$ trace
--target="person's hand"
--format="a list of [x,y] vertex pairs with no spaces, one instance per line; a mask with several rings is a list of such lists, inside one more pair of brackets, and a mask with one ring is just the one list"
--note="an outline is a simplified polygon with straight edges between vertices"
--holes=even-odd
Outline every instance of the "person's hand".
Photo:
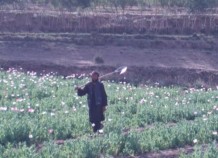
[[78,87],[75,87],[75,90],[77,91],[82,88]]

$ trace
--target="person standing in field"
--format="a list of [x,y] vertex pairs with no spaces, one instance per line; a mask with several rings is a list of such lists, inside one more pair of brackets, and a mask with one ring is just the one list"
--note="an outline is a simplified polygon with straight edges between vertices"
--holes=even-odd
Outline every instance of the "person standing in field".
[[84,88],[76,87],[77,92],[78,96],[83,96],[87,94],[87,98],[89,110],[89,120],[92,124],[94,134],[95,133],[99,131],[99,130],[103,128],[103,125],[100,123],[105,120],[104,112],[105,112],[107,104],[107,95],[105,91],[104,85],[99,80],[99,73],[95,71],[91,73],[91,82],[87,83]]

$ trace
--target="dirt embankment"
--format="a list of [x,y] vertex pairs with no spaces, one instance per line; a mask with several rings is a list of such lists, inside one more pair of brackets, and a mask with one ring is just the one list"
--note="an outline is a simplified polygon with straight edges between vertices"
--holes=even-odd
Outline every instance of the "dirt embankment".
[[[42,73],[57,72],[58,74],[66,76],[75,73],[80,74],[85,73],[89,73],[94,70],[98,70],[103,74],[113,71],[119,66],[125,65],[129,67],[128,73],[124,76],[115,76],[109,79],[115,79],[121,81],[131,82],[137,84],[155,84],[156,82],[162,85],[172,85],[195,86],[218,86],[218,54],[216,51],[218,48],[216,38],[209,36],[154,36],[132,35],[127,36],[100,34],[96,35],[90,34],[35,34],[24,34],[2,33],[0,36],[1,41],[0,46],[0,67],[7,69],[11,67],[18,68],[22,67],[26,71],[35,71]],[[100,57],[103,61],[103,63],[99,64],[95,62],[96,57]]]
[[0,31],[15,32],[84,32],[89,33],[93,32],[106,33],[132,33],[130,34],[139,33],[145,33],[168,34],[188,34],[199,33],[214,34],[218,32],[218,16],[215,14],[201,15],[179,14],[170,14],[154,15],[150,14],[143,15],[139,13],[137,14],[117,14],[113,13],[101,14],[81,14],[65,12],[48,12],[46,15],[46,12],[12,12],[0,11]]
[[[208,71],[192,69],[176,68],[171,68],[149,67],[129,66],[127,74],[121,75],[112,75],[114,76],[106,79],[112,80],[130,83],[137,85],[144,84],[148,85],[167,86],[175,85],[179,86],[200,88],[203,87],[207,88],[212,87],[216,88],[218,84],[218,71]],[[23,72],[30,71],[38,72],[38,74],[45,74],[53,72],[59,75],[67,76],[71,76],[72,74],[76,74],[79,76],[84,73],[88,74],[89,73],[94,70],[98,70],[101,74],[108,73],[113,71],[118,67],[110,66],[84,66],[80,67],[76,66],[68,66],[58,65],[50,63],[42,63],[30,61],[0,61],[1,65],[0,65],[5,71],[12,67],[19,70],[21,67]]]

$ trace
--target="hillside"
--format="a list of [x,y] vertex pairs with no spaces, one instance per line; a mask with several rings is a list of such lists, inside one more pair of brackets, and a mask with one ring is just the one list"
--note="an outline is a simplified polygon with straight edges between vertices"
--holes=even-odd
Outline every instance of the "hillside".
[[[175,85],[194,86],[198,85],[211,86],[216,86],[218,83],[218,59],[217,48],[218,50],[216,31],[217,15],[203,15],[173,14],[167,15],[163,14],[137,14],[133,11],[125,14],[104,13],[94,14],[77,14],[66,12],[62,12],[48,11],[44,12],[40,11],[26,11],[22,12],[14,10],[9,12],[4,10],[0,12],[1,31],[0,38],[0,66],[5,69],[12,67],[18,68],[21,67],[26,70],[41,72],[45,72],[53,71],[65,76],[74,73],[80,73],[89,72],[96,69],[103,73],[109,72],[118,66],[125,65],[129,66],[129,73],[124,77],[128,82],[152,84],[157,82],[163,85]],[[101,64],[95,61],[100,58]]]

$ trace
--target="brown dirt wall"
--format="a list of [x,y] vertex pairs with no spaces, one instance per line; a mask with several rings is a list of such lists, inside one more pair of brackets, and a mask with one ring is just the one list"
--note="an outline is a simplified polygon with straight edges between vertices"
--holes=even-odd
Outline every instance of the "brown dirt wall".
[[191,15],[193,14],[175,15],[172,14],[168,15],[144,15],[136,14],[138,15],[124,14],[117,14],[113,13],[107,14],[84,14],[62,13],[44,14],[43,12],[39,13],[23,12],[10,12],[0,11],[0,31],[3,32],[85,32],[89,33],[93,32],[108,33],[116,33],[120,34],[127,33],[127,34],[140,33],[149,34],[147,33],[166,34],[190,34],[196,33],[217,34],[218,30],[218,16],[210,14],[202,15]]
[[[117,82],[124,82],[131,83],[135,85],[141,85],[145,84],[148,85],[169,86],[173,86],[171,85],[177,86],[203,88],[201,87],[210,88],[210,87],[215,88],[218,84],[218,71],[208,71],[192,69],[176,68],[168,68],[152,67],[148,67],[130,66],[127,73],[123,75],[115,75],[112,77],[107,78],[107,80],[114,80]],[[52,72],[66,77],[76,73],[78,77],[79,76],[84,73],[89,74],[91,71],[96,70],[102,74],[107,73],[114,71],[117,67],[109,66],[83,66],[79,67],[75,66],[65,66],[55,65],[50,63],[44,64],[39,63],[30,61],[4,61],[0,60],[0,67],[5,70],[8,70],[9,68],[13,68],[24,71],[24,72],[31,71],[37,72],[39,74],[46,74]]]

